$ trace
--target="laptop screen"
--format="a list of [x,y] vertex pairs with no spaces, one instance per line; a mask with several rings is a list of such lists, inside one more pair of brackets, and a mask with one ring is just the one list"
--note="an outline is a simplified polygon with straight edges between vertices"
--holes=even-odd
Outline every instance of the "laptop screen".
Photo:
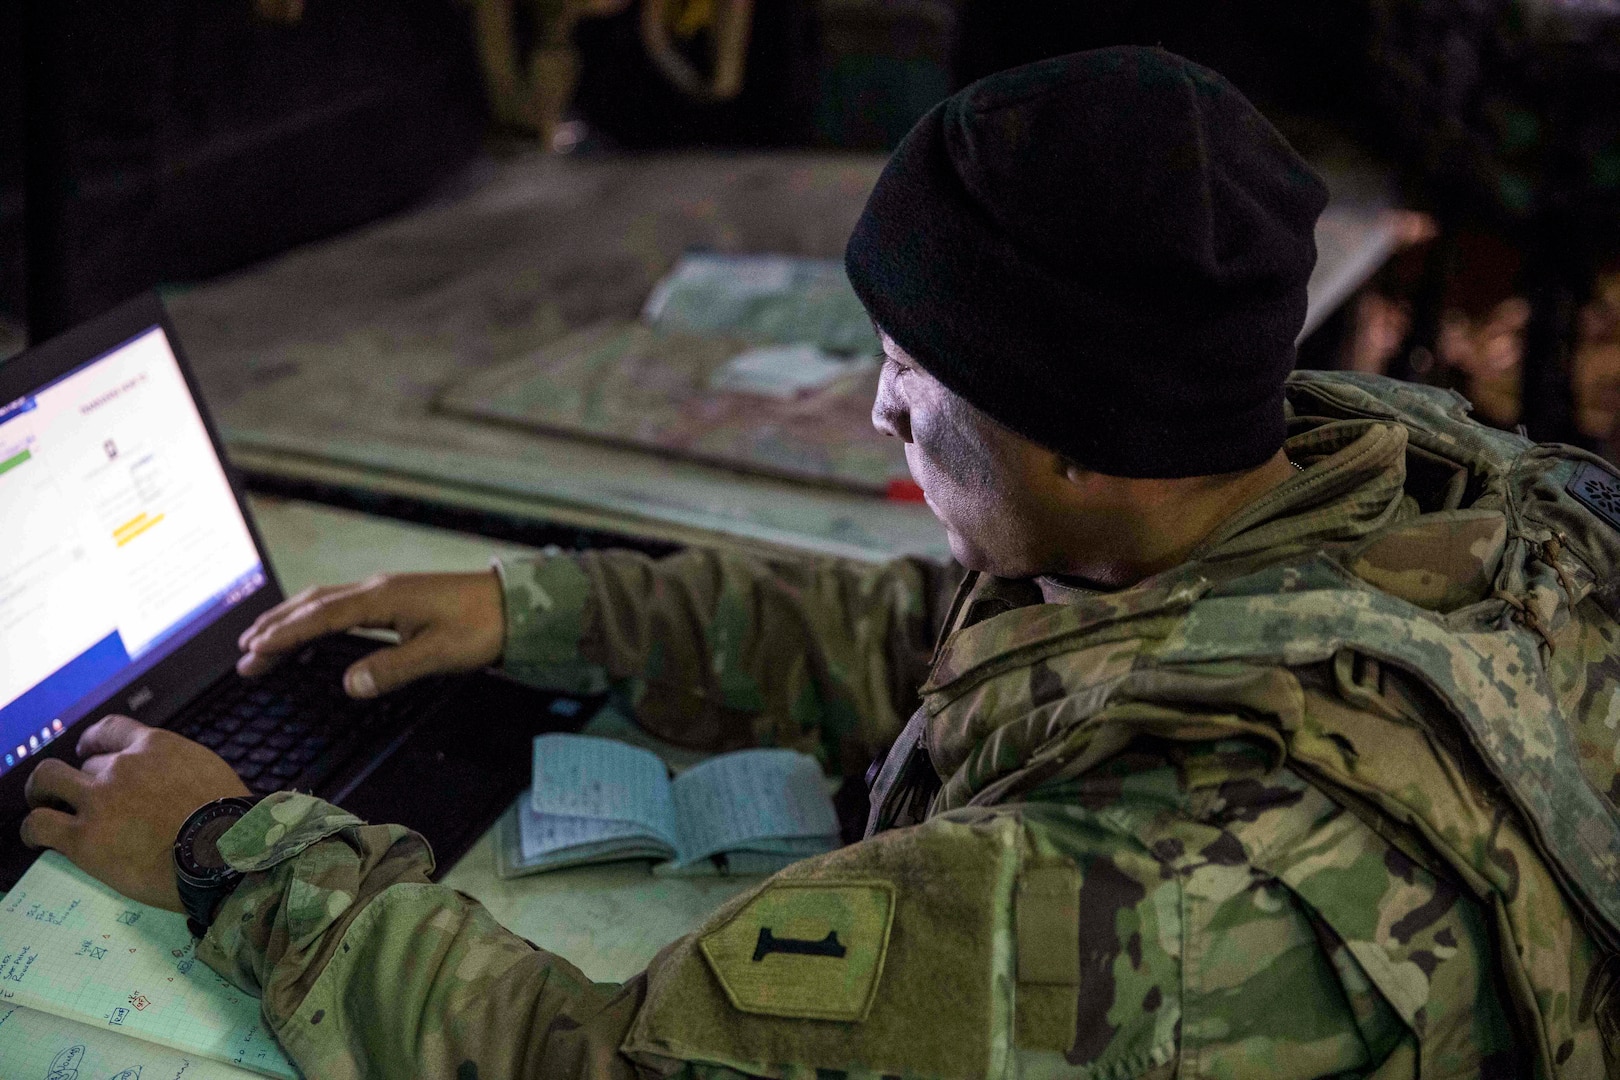
[[0,774],[15,768],[108,698],[268,582],[254,543],[164,331],[156,325],[18,400],[0,406]]

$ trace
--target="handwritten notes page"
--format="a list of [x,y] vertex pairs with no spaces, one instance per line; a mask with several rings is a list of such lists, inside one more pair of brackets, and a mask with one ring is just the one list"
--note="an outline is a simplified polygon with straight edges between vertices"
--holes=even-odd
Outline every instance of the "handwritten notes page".
[[545,735],[534,739],[533,785],[497,823],[497,872],[504,877],[598,862],[640,858],[660,860],[674,856],[674,828],[667,767],[654,753],[609,739],[564,735]]
[[611,739],[576,735],[543,735],[534,740],[534,787],[502,819],[496,847],[498,870],[503,877],[590,863],[637,858],[666,860],[659,873],[765,873],[837,846],[840,828],[817,761],[794,751],[771,749],[740,751],[701,761],[670,782],[664,762],[653,752]]
[[0,1006],[0,1076],[10,1080],[253,1080],[256,1074],[243,1069],[145,1043],[104,1027],[100,1028],[14,1005]]
[[183,916],[132,902],[80,871],[59,854],[46,851],[0,903],[0,1008],[18,1005],[177,1050],[186,1055],[232,1064],[261,1074],[295,1080],[299,1076],[259,1017],[259,1001],[222,979],[199,960]]
[[721,852],[750,852],[801,857],[837,847],[839,826],[821,771],[815,759],[791,750],[761,749],[720,755],[684,771],[671,785],[677,831],[678,865],[685,867]]
[[533,744],[533,768],[532,805],[536,813],[549,816],[633,824],[674,845],[673,811],[668,771],[663,761],[650,751],[608,739],[582,735],[550,734],[536,737]]

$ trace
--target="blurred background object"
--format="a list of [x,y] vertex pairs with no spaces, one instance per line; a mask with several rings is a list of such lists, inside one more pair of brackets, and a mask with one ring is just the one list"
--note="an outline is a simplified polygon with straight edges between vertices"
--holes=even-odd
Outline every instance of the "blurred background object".
[[24,11],[21,3],[0,4],[0,358],[7,357],[22,348],[26,338],[22,299],[25,287],[23,224],[23,140],[24,50],[22,42]]
[[[614,15],[628,7],[631,0],[534,0],[526,5],[518,0],[470,0],[477,51],[493,122],[512,131],[536,138],[542,146],[550,146],[577,85],[579,58],[572,36],[580,18]],[[528,24],[523,24],[519,15],[528,15]]]
[[[742,91],[753,6],[752,0],[642,0],[641,37],[650,59],[671,84],[693,98],[710,101],[729,101]],[[700,38],[708,54],[706,66],[689,55]]]
[[83,0],[28,0],[5,8],[20,22],[21,63],[5,69],[24,73],[18,105],[26,122],[6,159],[22,161],[26,263],[26,320],[35,340],[59,332],[154,284],[208,277],[403,208],[464,167],[482,148],[484,115],[464,12],[437,0],[326,0],[301,11],[292,1],[90,3]]
[[1601,0],[1375,0],[1368,56],[1388,149],[1400,161],[1411,204],[1429,210],[1437,226],[1406,293],[1404,338],[1383,366],[1390,374],[1464,389],[1490,421],[1507,426],[1522,424],[1533,437],[1599,447],[1612,440],[1617,409],[1613,297],[1620,264],[1620,5]]
[[[990,72],[1064,52],[1115,44],[1159,44],[1216,68],[1238,85],[1335,184],[1337,200],[1399,201],[1393,257],[1355,294],[1315,315],[1299,363],[1377,371],[1463,390],[1488,422],[1616,453],[1620,427],[1620,3],[1615,0],[1021,0],[261,0],[163,0],[145,5],[29,0],[0,9],[0,354],[81,319],[147,287],[199,282],[405,209],[449,205],[490,184],[499,165],[539,152],[620,157],[631,170],[640,155],[775,150],[885,151],[948,92]],[[565,187],[573,172],[544,172]]]

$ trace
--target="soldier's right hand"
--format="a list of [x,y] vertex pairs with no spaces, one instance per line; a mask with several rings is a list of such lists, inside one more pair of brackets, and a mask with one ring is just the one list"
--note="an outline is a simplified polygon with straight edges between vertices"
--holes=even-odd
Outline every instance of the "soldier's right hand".
[[344,688],[351,697],[370,698],[427,675],[468,671],[496,663],[504,649],[504,599],[494,570],[482,573],[381,575],[356,584],[307,589],[261,615],[238,639],[243,653],[236,666],[241,675],[252,678],[269,670],[278,659],[318,637],[357,628],[390,629],[400,634],[400,644],[376,651],[351,666],[344,675]]

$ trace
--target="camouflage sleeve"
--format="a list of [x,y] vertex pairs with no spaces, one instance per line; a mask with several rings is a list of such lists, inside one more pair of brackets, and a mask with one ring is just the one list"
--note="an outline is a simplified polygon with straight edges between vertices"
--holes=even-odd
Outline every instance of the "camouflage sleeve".
[[694,1075],[978,1077],[1136,1077],[1522,1076],[1511,1024],[1495,991],[1492,931],[1479,907],[1387,844],[1377,832],[1288,769],[1278,770],[1243,745],[1198,749],[1127,751],[1076,779],[1051,785],[1024,803],[956,810],[795,866],[724,908],[701,929],[664,952],[647,973],[646,997],[622,1045],[626,1055],[650,1069]]
[[506,604],[507,635],[504,663],[508,672],[531,683],[584,691],[616,688],[640,725],[671,742],[712,751],[755,745],[788,746],[816,754],[833,771],[857,772],[886,748],[913,709],[944,607],[961,572],[910,558],[874,567],[836,559],[769,560],[694,548],[659,560],[619,549],[500,564]]
[[[262,995],[264,1015],[300,1068],[311,1077],[685,1077],[889,1075],[964,1080],[993,1075],[1167,1077],[1195,1069],[1212,1076],[1513,1075],[1511,1027],[1491,989],[1490,933],[1476,906],[1386,845],[1378,834],[1289,771],[1253,774],[1218,763],[1141,758],[1128,752],[1068,785],[1055,785],[1025,804],[957,810],[793,866],[732,901],[623,986],[592,984],[572,965],[509,934],[469,898],[425,881],[431,862],[419,839],[399,827],[369,827],[310,796],[274,795],[225,835],[221,851],[250,875],[223,908],[199,952],[240,986]],[[1188,775],[1227,778],[1189,791]]]
[[229,863],[248,875],[220,910],[197,953],[232,982],[260,996],[264,1018],[305,1076],[327,1080],[441,1077],[465,1080],[573,1075],[608,1078],[636,1075],[616,1047],[644,996],[642,979],[619,986],[592,983],[574,966],[503,929],[475,900],[427,881],[433,860],[422,838],[397,825],[371,826],[313,796],[282,792],[265,799],[220,839],[220,850]]

